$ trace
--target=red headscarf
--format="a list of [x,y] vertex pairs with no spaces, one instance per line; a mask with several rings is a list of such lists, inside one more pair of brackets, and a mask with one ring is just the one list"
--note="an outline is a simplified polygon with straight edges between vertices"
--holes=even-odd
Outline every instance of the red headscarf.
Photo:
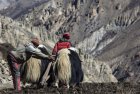
[[68,39],[70,39],[70,34],[68,33],[64,33],[63,36],[63,38]]

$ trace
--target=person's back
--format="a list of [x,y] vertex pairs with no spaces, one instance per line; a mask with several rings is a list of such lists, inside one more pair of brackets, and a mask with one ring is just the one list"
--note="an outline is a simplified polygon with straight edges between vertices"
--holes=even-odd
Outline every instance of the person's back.
[[68,48],[72,45],[71,44],[68,40],[62,39],[60,39],[58,43],[57,41],[57,45],[56,43],[58,51],[64,48]]
[[25,54],[26,50],[25,52],[26,48],[25,45],[21,45],[19,46],[15,49],[9,52],[10,53],[17,59],[21,61],[23,60],[24,61],[26,57],[25,58],[26,54],[25,56],[26,52]]
[[69,33],[65,33],[64,35],[63,33],[63,36],[55,45],[52,52],[53,55],[57,55],[57,52],[62,49],[65,48],[70,48],[71,46],[71,42],[69,41],[70,37],[70,34]]
[[46,55],[41,52],[38,48],[33,45],[33,43],[27,43],[29,44],[18,46],[20,47],[16,47],[18,48],[12,51],[11,52],[11,53],[15,58],[19,60],[19,63],[22,63],[26,61],[33,55],[37,55],[38,57],[42,57],[43,58],[44,57],[45,59]]

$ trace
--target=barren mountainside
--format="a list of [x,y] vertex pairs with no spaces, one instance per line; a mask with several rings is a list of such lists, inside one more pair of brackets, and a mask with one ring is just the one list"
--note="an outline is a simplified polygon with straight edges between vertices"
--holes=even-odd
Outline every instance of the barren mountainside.
[[[45,45],[48,49],[48,50],[51,54],[51,51],[54,45],[54,43],[49,37],[49,36],[46,31],[45,28],[32,26],[27,24],[15,21],[10,18],[2,16],[0,16],[0,37],[1,35],[0,42],[1,42],[0,47],[0,67],[1,67],[0,74],[0,82],[1,84],[0,89],[4,87],[6,83],[7,84],[11,84],[7,86],[9,87],[10,86],[11,88],[12,81],[9,70],[6,60],[7,51],[15,48],[26,43],[28,43],[33,36],[37,36],[40,40],[41,43]],[[82,56],[81,54],[82,61],[83,59],[82,65],[84,73],[85,73],[84,78],[84,82],[117,82],[117,80],[112,74],[112,72],[109,66],[103,62],[91,60],[87,58],[84,58],[83,54]],[[10,78],[8,77],[9,75],[10,77]]]
[[[82,62],[84,72],[86,73],[85,79],[86,81],[101,82],[109,82],[126,81],[136,83],[140,81],[140,66],[140,26],[139,28],[140,20],[140,0],[47,0],[46,2],[44,1],[43,3],[37,4],[37,6],[24,9],[24,12],[17,10],[18,6],[11,6],[15,8],[13,8],[12,13],[8,8],[0,13],[3,15],[8,16],[8,17],[1,16],[0,19],[1,23],[0,32],[1,36],[0,41],[1,44],[6,43],[10,43],[13,47],[17,46],[19,42],[25,43],[26,39],[28,41],[32,34],[37,35],[47,46],[48,44],[50,50],[61,35],[62,33],[67,32],[71,32],[71,41],[73,45],[77,47],[80,51],[81,58],[85,62]],[[22,10],[22,8],[19,9]]]
[[72,0],[74,1],[68,0],[60,0],[56,2],[55,0],[50,0],[49,2],[32,10],[33,11],[23,16],[18,17],[17,20],[22,21],[24,21],[37,27],[40,26],[45,27],[47,32],[51,34],[52,38],[52,39],[56,41],[57,37],[60,37],[55,35],[55,34],[60,35],[64,32],[69,32],[72,34],[71,39],[72,43],[82,50],[82,52],[92,59],[97,59],[102,61],[105,62],[110,65],[114,74],[117,78],[118,80],[125,81],[131,81],[136,78],[137,79],[133,82],[139,82],[139,44],[140,46],[139,37],[139,31],[140,7],[140,1],[136,0],[124,0],[126,1],[118,0],[87,0],[89,1],[83,0]]

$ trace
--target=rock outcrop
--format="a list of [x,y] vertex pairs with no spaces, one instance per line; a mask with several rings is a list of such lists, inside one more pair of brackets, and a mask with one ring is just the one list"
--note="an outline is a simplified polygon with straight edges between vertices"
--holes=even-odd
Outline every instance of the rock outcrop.
[[82,67],[84,72],[84,81],[82,82],[86,82],[93,83],[91,82],[98,83],[108,83],[112,82],[116,83],[119,81],[112,75],[112,71],[108,64],[107,64],[104,62],[96,60],[92,60],[94,59],[88,56],[85,56],[82,63]]

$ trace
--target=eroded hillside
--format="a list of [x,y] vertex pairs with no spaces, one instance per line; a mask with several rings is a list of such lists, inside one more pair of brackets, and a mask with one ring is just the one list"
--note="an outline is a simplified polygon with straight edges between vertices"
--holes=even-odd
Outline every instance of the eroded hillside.
[[[48,2],[40,5],[40,6],[31,9],[27,12],[21,13],[23,15],[18,15],[15,20],[23,24],[28,27],[32,27],[36,29],[29,29],[29,31],[35,31],[40,28],[43,32],[45,31],[48,37],[48,40],[53,40],[51,41],[56,42],[63,32],[71,32],[71,41],[76,47],[80,49],[84,61],[87,61],[82,65],[86,64],[84,69],[87,74],[89,73],[89,78],[95,81],[102,73],[102,77],[104,77],[104,72],[101,70],[108,70],[108,66],[103,68],[102,65],[107,64],[112,68],[112,72],[109,67],[109,71],[108,74],[114,74],[119,81],[126,81],[139,82],[140,77],[139,72],[140,55],[139,50],[140,43],[139,39],[140,33],[139,29],[140,17],[140,1],[138,0],[81,0],[56,0],[58,1],[52,0],[48,0]],[[96,59],[103,63],[92,62]],[[107,81],[107,80],[101,78],[101,80],[98,82]],[[13,14],[14,14],[19,11],[14,11]],[[94,75],[99,76],[94,78]],[[40,37],[46,39],[46,38],[47,37]],[[94,66],[97,64],[98,67]],[[93,75],[90,74],[93,73]]]
[[[81,49],[82,52],[88,54],[84,56],[91,57],[91,59],[96,59],[100,60],[109,64],[112,69],[114,74],[118,79],[118,80],[123,79],[124,81],[128,80],[129,81],[135,78],[137,78],[136,82],[140,81],[139,80],[139,59],[134,58],[137,57],[135,56],[139,57],[139,48],[140,44],[139,39],[139,31],[140,7],[140,1],[136,0],[124,0],[126,1],[118,0],[87,0],[89,1],[83,0],[75,0],[73,1],[69,0],[65,0],[65,3],[61,0],[57,1],[51,0],[50,3],[45,4],[39,7],[34,9],[31,13],[27,14],[24,16],[19,17],[18,20],[22,21],[26,21],[27,23],[32,24],[38,27],[39,26],[45,27],[47,32],[51,35],[53,40],[56,41],[56,40],[62,32],[63,33],[69,31],[72,35],[72,40],[71,38],[72,43],[76,45],[77,47]],[[57,34],[58,36],[54,35]]]

